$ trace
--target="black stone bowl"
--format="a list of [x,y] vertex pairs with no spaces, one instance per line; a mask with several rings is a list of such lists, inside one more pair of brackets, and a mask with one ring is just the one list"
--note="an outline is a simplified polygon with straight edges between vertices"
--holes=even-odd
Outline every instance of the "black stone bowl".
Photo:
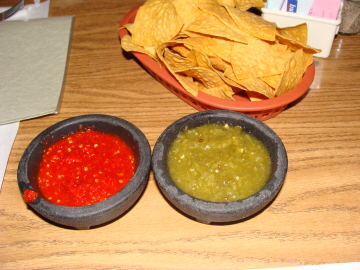
[[[157,184],[160,189],[169,202],[184,213],[194,218],[198,221],[206,224],[215,223],[236,222],[251,216],[263,209],[275,198],[282,186],[286,175],[288,166],[287,154],[282,142],[275,132],[262,122],[250,116],[238,112],[222,110],[212,110],[199,112],[183,117],[169,126],[161,135],[158,139],[155,145],[152,156],[152,167]],[[239,125],[246,131],[261,140],[267,148],[270,154],[272,165],[272,172],[266,184],[260,191],[253,195],[244,199],[232,202],[226,202],[222,203],[206,201],[196,198],[185,193],[176,186],[169,175],[167,165],[167,156],[170,146],[179,133],[186,127],[190,129],[207,123],[220,123],[232,125]]]
[[[91,114],[71,118],[57,123],[40,133],[29,145],[26,149],[20,161],[17,174],[19,187],[22,194],[28,189],[38,192],[40,196],[33,202],[27,204],[39,214],[49,220],[61,225],[73,227],[77,229],[88,229],[93,226],[99,225],[114,220],[133,206],[140,197],[148,182],[151,163],[151,151],[148,141],[144,135],[137,127],[123,119],[107,115]],[[53,204],[41,197],[37,181],[37,174],[39,165],[43,151],[60,139],[85,128],[88,128],[105,133],[114,134],[126,142],[134,151],[136,162],[136,170],[134,175],[127,185],[120,191],[111,197],[103,201],[91,205],[78,207],[69,207]]]

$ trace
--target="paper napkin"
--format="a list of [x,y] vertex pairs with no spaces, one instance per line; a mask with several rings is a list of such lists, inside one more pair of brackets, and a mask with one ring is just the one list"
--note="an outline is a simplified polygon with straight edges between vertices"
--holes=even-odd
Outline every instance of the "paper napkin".
[[[1,189],[3,180],[9,156],[10,152],[18,130],[19,122],[15,122],[13,123],[0,125],[0,191]],[[48,17],[49,8],[50,0],[40,3],[40,0],[35,0],[33,4],[25,5],[22,10],[21,10],[16,13],[11,17],[7,19],[7,21],[14,20],[25,20],[37,18],[44,18]],[[0,12],[3,12],[11,7],[0,7]]]

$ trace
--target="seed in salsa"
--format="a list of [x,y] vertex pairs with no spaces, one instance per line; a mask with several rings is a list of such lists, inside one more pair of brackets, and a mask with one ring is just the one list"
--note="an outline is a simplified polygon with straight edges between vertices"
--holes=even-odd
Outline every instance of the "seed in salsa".
[[122,189],[130,180],[134,174],[135,168],[135,163],[134,154],[132,150],[125,142],[115,135],[106,134],[92,130],[87,130],[75,133],[58,141],[44,151],[39,167],[38,178],[38,183],[43,197],[52,203],[64,206],[83,206],[93,204],[104,200],[110,197]]
[[207,124],[181,132],[170,147],[167,159],[169,174],[179,189],[190,195],[203,200],[215,202],[224,202],[240,200],[250,196],[258,192],[265,184],[270,174],[271,168],[270,156],[266,148],[263,143],[252,135],[246,132],[239,126],[232,126],[225,124]]

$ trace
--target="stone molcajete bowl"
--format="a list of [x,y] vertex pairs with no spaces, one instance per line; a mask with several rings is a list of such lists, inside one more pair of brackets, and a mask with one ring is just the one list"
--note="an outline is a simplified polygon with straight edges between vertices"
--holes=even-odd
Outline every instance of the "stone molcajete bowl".
[[[208,224],[213,222],[218,223],[233,222],[241,220],[251,216],[263,209],[275,198],[282,186],[287,172],[288,164],[287,154],[282,142],[275,132],[262,122],[250,116],[237,112],[222,110],[209,110],[195,113],[182,118],[170,125],[161,135],[155,145],[152,156],[152,167],[157,184],[161,191],[171,204],[184,213],[196,219],[197,221]],[[176,186],[169,175],[167,167],[167,155],[170,146],[179,133],[187,127],[190,129],[207,123],[220,123],[240,126],[263,142],[270,154],[272,166],[272,172],[266,184],[260,191],[253,195],[244,199],[236,201],[223,203],[206,201],[196,198],[185,193]]]
[[[73,227],[79,229],[88,229],[93,226],[99,225],[113,220],[125,212],[136,203],[137,199],[140,197],[148,182],[151,162],[151,151],[148,141],[142,132],[134,125],[122,119],[107,115],[92,114],[74,117],[55,124],[42,132],[32,141],[26,149],[20,161],[18,168],[18,184],[22,195],[28,189],[39,193],[39,197],[34,201],[27,204],[40,215],[58,224]],[[41,197],[41,193],[37,183],[37,174],[42,154],[45,149],[60,139],[87,127],[105,133],[114,134],[118,136],[130,146],[134,151],[136,163],[136,170],[134,175],[128,184],[121,190],[111,197],[100,202],[90,205],[78,207],[70,207],[53,204]]]

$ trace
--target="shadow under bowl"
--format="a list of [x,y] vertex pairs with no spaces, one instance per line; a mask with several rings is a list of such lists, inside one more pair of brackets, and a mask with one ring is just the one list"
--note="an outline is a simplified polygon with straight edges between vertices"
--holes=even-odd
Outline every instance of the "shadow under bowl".
[[[287,172],[288,162],[286,150],[282,142],[275,132],[264,123],[252,117],[238,112],[223,110],[210,110],[195,113],[184,117],[171,124],[161,135],[158,139],[155,145],[152,156],[152,167],[157,184],[161,191],[171,204],[184,213],[196,219],[197,221],[208,224],[213,222],[220,223],[240,221],[257,213],[264,208],[275,198],[282,186]],[[269,152],[271,160],[271,174],[265,186],[258,192],[251,196],[241,200],[230,202],[212,202],[199,199],[189,195],[184,192],[175,185],[170,176],[168,171],[167,158],[170,146],[180,132],[186,128],[191,129],[209,123],[218,123],[241,126],[247,132],[253,135],[263,143]]]
[[[148,141],[140,129],[125,120],[113,116],[97,114],[90,114],[67,119],[57,123],[41,132],[29,145],[26,149],[19,163],[17,175],[19,188],[22,194],[28,189],[38,192],[40,196],[33,202],[27,204],[40,215],[47,219],[59,224],[80,229],[88,229],[93,226],[100,225],[113,220],[123,214],[139,199],[148,182],[151,162],[151,151]],[[54,143],[63,138],[86,128],[104,133],[116,135],[130,146],[133,151],[135,156],[136,168],[135,173],[127,185],[117,193],[103,201],[90,205],[78,207],[70,207],[57,205],[52,203],[41,197],[37,179],[39,164],[41,160],[43,151]]]

